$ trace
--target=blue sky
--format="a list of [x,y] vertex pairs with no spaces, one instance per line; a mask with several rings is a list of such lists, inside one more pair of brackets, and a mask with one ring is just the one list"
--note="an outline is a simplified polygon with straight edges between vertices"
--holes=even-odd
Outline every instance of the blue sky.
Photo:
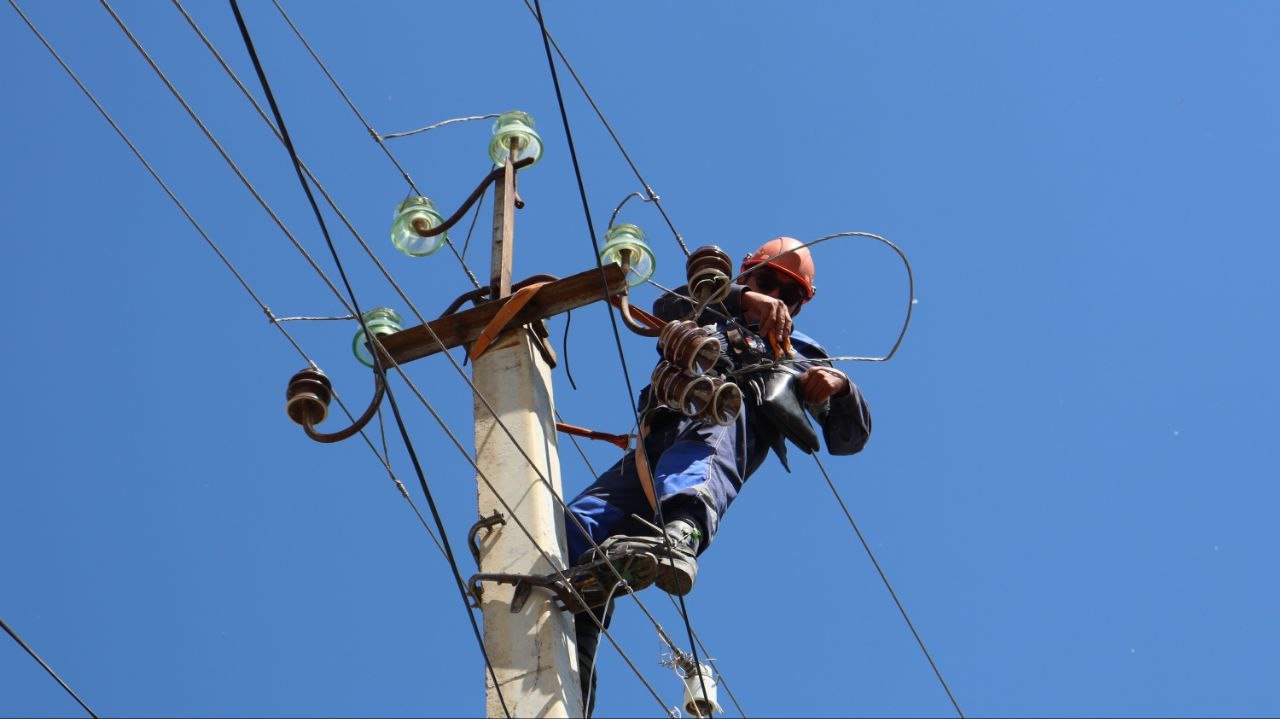
[[[546,3],[547,23],[690,245],[718,243],[737,255],[780,233],[806,240],[845,230],[875,231],[902,246],[915,268],[918,302],[908,337],[892,362],[844,365],[872,405],[876,431],[863,454],[824,460],[961,705],[972,716],[1276,715],[1280,639],[1275,429],[1280,388],[1274,372],[1280,98],[1275,82],[1280,8],[1271,3]],[[0,40],[6,97],[3,211],[7,228],[0,297],[12,320],[0,367],[6,465],[0,485],[0,613],[102,716],[480,715],[484,669],[444,561],[365,444],[315,445],[283,416],[283,389],[301,361],[9,7]],[[954,712],[813,463],[800,456],[789,476],[771,459],[730,511],[688,602],[691,619],[747,716],[948,716]],[[463,3],[286,3],[288,12],[380,133],[517,107],[533,114],[547,146],[543,161],[522,175],[514,274],[573,274],[594,262],[537,25],[519,1]],[[26,3],[24,8],[278,315],[340,315],[340,307],[95,2]],[[245,2],[246,17],[299,151],[419,308],[433,315],[470,286],[454,257],[405,258],[386,237],[405,184],[268,2]],[[334,272],[285,153],[171,5],[120,0],[116,8],[302,244]],[[839,240],[816,248],[819,294],[796,324],[838,354],[879,355],[890,348],[905,309],[906,277],[894,254],[868,240]],[[598,307],[574,313],[567,353],[578,391],[555,370],[556,405],[567,421],[623,433],[633,420],[605,310]],[[488,123],[469,123],[390,142],[391,150],[443,209],[457,206],[487,169]],[[474,472],[403,385],[400,401],[455,548],[476,516]],[[562,68],[566,102],[598,235],[636,179]],[[15,644],[0,637],[0,716],[78,716],[80,708]],[[353,323],[293,323],[288,328],[354,405],[368,398],[369,375],[349,354]],[[653,628],[635,606],[621,607],[614,635],[669,706],[681,698]],[[472,398],[453,368],[439,356],[410,365],[410,377],[468,447]],[[614,651],[604,651],[598,716],[660,715],[662,709]],[[362,305],[406,307],[331,213],[327,216]],[[187,8],[256,94],[257,85],[226,3],[192,1]],[[684,256],[654,208],[631,202],[620,216],[649,232],[663,284],[680,284]],[[622,338],[636,386],[648,375],[651,341]],[[566,492],[586,486],[589,472],[567,441],[561,451]],[[684,629],[666,597],[651,589],[641,597],[672,635]],[[391,436],[393,467],[425,508],[404,451]],[[476,269],[488,265],[483,220],[465,258]],[[615,461],[616,448],[586,447],[597,468]]]

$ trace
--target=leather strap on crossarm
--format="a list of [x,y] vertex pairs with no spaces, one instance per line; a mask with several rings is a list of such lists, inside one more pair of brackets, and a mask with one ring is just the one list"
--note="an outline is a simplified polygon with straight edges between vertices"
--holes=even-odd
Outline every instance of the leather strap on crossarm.
[[498,311],[482,331],[469,352],[469,357],[473,361],[484,353],[511,320],[534,296],[537,292],[550,282],[539,282],[522,288],[515,292]]

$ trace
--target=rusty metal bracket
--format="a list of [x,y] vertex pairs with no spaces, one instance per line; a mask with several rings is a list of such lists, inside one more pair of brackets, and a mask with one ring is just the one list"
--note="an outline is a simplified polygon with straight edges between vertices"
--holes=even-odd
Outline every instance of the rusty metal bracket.
[[[475,601],[473,608],[479,608],[482,600],[482,582],[491,582],[514,585],[515,589],[510,608],[511,613],[518,613],[522,611],[535,586],[550,591],[557,602],[558,609],[576,614],[587,611],[588,607],[581,601],[578,594],[556,575],[540,576],[503,573],[477,573],[470,578],[469,583],[470,592]],[[577,569],[570,569],[566,573],[572,582]]]
[[[515,589],[511,603],[511,613],[518,613],[523,609],[535,586],[551,592],[559,610],[576,614],[598,610],[620,591],[626,591],[627,582],[638,580],[628,566],[625,557],[616,556],[611,558],[599,557],[586,563],[566,568],[560,573],[543,576],[502,573],[477,573],[470,578],[468,585],[469,593],[474,601],[473,608],[480,608],[483,590],[482,583],[487,581],[514,585]],[[636,590],[645,588],[653,579],[635,585]]]
[[480,550],[477,535],[481,529],[485,529],[492,533],[494,525],[506,525],[505,516],[495,509],[490,516],[479,519],[470,529],[468,535],[468,545],[478,568],[480,565]]

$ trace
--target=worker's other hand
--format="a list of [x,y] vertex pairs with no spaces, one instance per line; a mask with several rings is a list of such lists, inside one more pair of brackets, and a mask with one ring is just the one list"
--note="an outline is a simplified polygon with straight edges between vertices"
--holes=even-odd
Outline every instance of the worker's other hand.
[[786,304],[781,300],[765,294],[749,290],[743,292],[741,296],[742,314],[748,323],[759,322],[759,334],[766,339],[770,339],[781,347],[790,336],[793,326],[791,314]]
[[800,389],[803,400],[809,404],[818,404],[837,394],[847,394],[850,390],[850,382],[847,376],[842,372],[833,368],[825,367],[813,367],[806,370],[799,378]]

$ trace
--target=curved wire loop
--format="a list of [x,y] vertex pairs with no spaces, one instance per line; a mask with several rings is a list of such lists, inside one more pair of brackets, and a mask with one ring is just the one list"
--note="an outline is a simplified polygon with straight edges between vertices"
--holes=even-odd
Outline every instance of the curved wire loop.
[[360,432],[372,419],[375,415],[385,394],[386,385],[381,373],[375,371],[375,389],[373,397],[366,411],[348,427],[333,433],[325,433],[317,431],[311,422],[302,425],[308,437],[315,441],[323,443],[335,443],[346,439]]
[[[505,167],[497,167],[486,176],[458,209],[440,225],[424,232],[414,230],[420,237],[432,237],[444,233],[459,221],[481,196],[490,184],[500,177],[505,170]],[[532,164],[536,158],[526,157],[513,163],[513,169],[518,170]]]
[[626,203],[633,198],[640,198],[642,202],[649,203],[654,202],[655,198],[647,197],[642,193],[638,191],[632,191],[615,207],[611,215],[609,223],[607,227],[612,228],[615,224],[618,215]]
[[741,284],[742,280],[757,269],[766,265],[776,258],[831,240],[848,237],[861,237],[875,240],[886,245],[896,253],[902,261],[907,272],[909,295],[905,318],[901,329],[889,352],[882,357],[859,357],[855,356],[832,358],[832,360],[849,361],[885,362],[894,356],[904,339],[910,322],[915,300],[913,271],[905,254],[896,244],[881,236],[869,232],[850,231],[831,234],[799,245],[789,250],[780,253],[740,273],[732,279],[732,284]]

